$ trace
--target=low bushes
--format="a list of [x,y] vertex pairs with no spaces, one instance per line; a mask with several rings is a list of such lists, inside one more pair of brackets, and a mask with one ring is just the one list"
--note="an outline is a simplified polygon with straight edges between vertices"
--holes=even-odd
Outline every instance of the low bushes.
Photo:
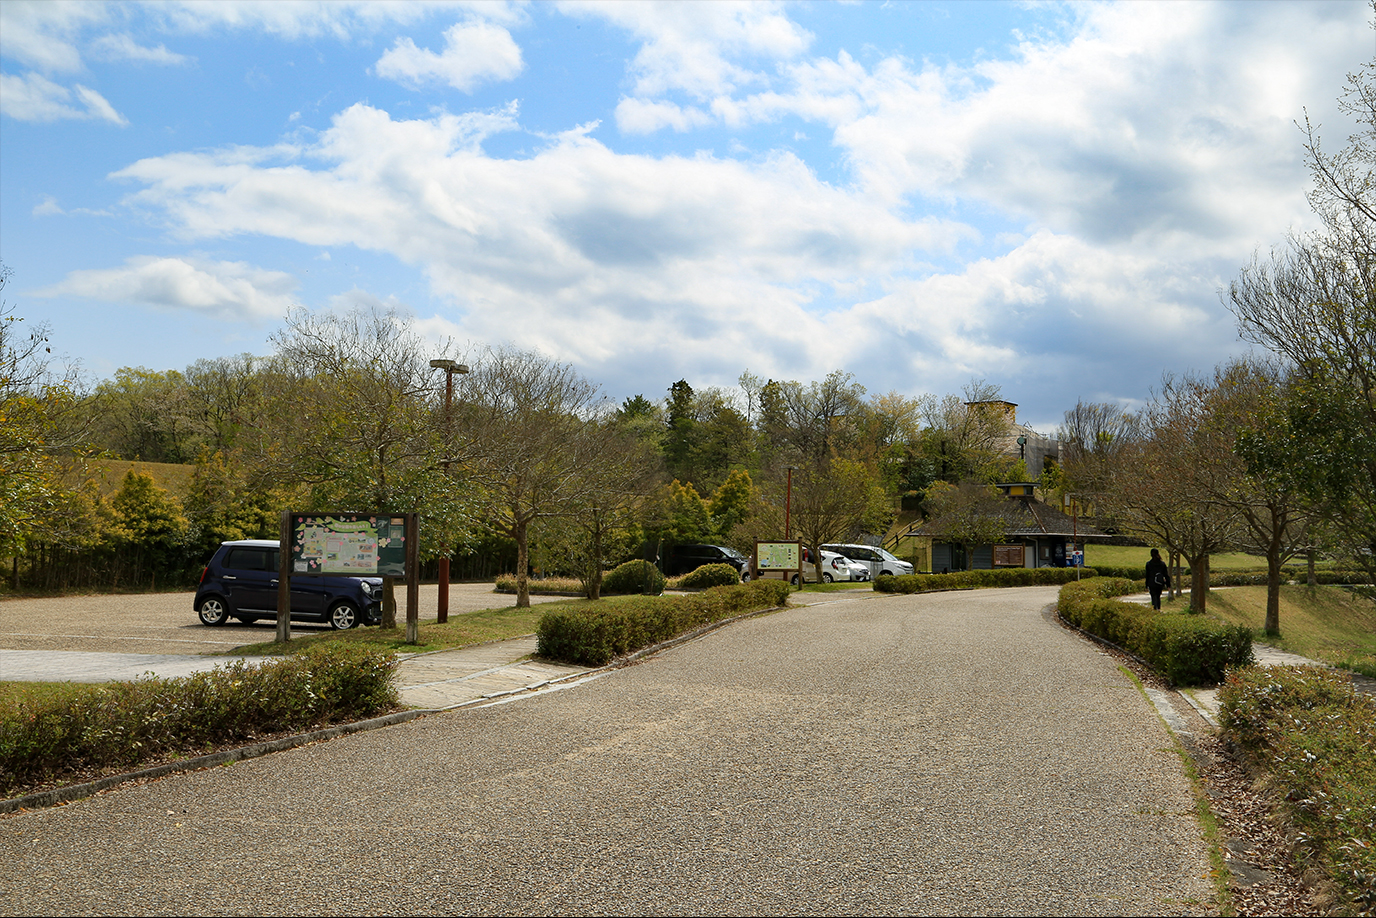
[[[1075,581],[1077,577],[1076,568],[1046,568],[1009,568],[967,571],[943,574],[917,574],[894,576],[882,575],[875,579],[874,590],[880,592],[901,593],[1040,585],[1057,585]],[[1096,577],[1096,570],[1082,567],[1078,578]]]
[[714,588],[692,595],[661,597],[629,598],[601,608],[579,611],[554,611],[543,616],[537,629],[537,652],[540,656],[584,666],[603,666],[615,658],[676,637],[702,626],[749,612],[784,605],[792,587],[780,580],[758,580],[748,583]]
[[358,720],[386,712],[400,704],[392,680],[397,664],[394,656],[370,648],[337,644],[310,647],[286,658],[256,664],[237,661],[186,677],[110,683],[88,693],[36,705],[22,704],[0,716],[0,793],[73,774],[137,766],[168,757],[195,756],[223,744],[253,741],[257,736]]
[[667,582],[665,576],[653,563],[643,560],[631,560],[620,565],[604,575],[601,586],[602,595],[633,594],[658,595],[662,593]]
[[1268,784],[1282,797],[1284,813],[1297,843],[1296,855],[1301,867],[1318,867],[1336,887],[1335,895],[1347,899],[1329,914],[1376,915],[1376,698],[1355,693],[1348,677],[1322,667],[1255,667],[1230,673],[1219,692],[1220,722],[1224,735],[1239,747],[1253,768],[1267,776]]
[[701,566],[677,579],[676,586],[682,589],[705,589],[718,586],[731,586],[741,582],[741,577],[738,571],[730,565],[725,563],[715,563]]
[[1145,591],[1143,582],[1120,578],[1098,577],[1064,585],[1060,593],[1057,608],[1063,620],[1087,632],[1119,646],[1143,660],[1173,685],[1215,684],[1222,681],[1228,669],[1253,663],[1251,630],[1244,626],[1227,624],[1207,617],[1173,612],[1157,612],[1148,605],[1121,601],[1114,597]]

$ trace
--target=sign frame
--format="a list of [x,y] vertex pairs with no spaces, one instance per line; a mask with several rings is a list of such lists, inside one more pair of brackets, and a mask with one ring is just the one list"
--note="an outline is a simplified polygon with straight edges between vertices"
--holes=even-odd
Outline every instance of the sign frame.
[[801,585],[803,556],[801,540],[756,540],[751,563],[756,578],[790,580],[793,574],[797,575]]
[[292,576],[330,576],[388,577],[409,581],[408,572],[412,569],[410,543],[414,538],[413,514],[360,511],[318,512],[291,512],[289,519],[289,538],[284,544],[284,561],[289,567]]

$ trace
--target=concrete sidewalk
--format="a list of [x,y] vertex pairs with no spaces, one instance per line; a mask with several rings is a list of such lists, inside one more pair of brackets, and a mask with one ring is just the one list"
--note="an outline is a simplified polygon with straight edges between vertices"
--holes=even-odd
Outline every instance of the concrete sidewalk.
[[[530,661],[536,649],[536,636],[529,636],[444,651],[401,655],[396,680],[403,703],[408,707],[428,710],[450,708],[520,693],[548,690],[590,672],[590,668]],[[210,670],[241,659],[256,663],[271,658],[255,657],[0,650],[0,678],[9,681],[66,681],[88,683],[134,680],[146,676],[173,678]]]

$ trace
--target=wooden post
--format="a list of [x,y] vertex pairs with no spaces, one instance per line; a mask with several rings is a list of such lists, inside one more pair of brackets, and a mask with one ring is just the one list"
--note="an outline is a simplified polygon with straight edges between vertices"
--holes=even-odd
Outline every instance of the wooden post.
[[405,517],[405,533],[406,605],[406,639],[408,643],[418,643],[419,550],[418,539],[418,513],[407,513]]
[[290,582],[292,525],[292,516],[290,511],[283,511],[280,516],[279,533],[279,567],[276,642],[283,643],[290,641],[291,595]]

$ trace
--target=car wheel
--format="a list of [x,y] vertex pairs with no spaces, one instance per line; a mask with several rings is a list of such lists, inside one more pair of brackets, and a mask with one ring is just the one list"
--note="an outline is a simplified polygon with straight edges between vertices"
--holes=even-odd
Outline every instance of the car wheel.
[[203,599],[197,609],[199,619],[205,626],[221,626],[227,623],[229,617],[225,602],[219,597],[212,596]]
[[834,581],[833,576],[829,573],[823,573],[823,582],[830,583]]
[[797,587],[799,586],[799,575],[793,574],[791,578],[790,582],[792,586]]
[[881,574],[883,576],[892,576],[892,572],[887,570],[883,570]]
[[749,582],[751,578],[749,570],[744,570],[741,574],[741,578],[742,582]]
[[360,617],[358,611],[351,603],[341,602],[331,608],[329,614],[329,623],[332,629],[340,631],[348,630],[360,624]]

